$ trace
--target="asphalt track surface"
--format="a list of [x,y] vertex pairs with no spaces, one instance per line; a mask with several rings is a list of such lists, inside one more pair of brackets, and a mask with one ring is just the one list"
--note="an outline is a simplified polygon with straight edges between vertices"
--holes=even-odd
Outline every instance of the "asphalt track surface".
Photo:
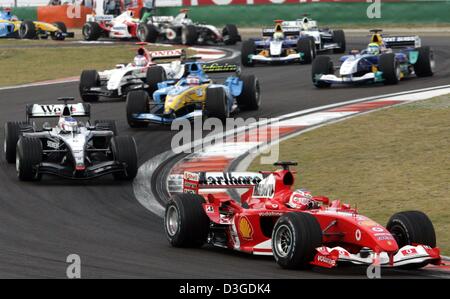
[[[256,257],[215,248],[187,249],[170,248],[165,237],[162,220],[143,208],[134,197],[131,183],[117,183],[108,177],[88,182],[76,182],[47,177],[40,183],[20,183],[16,177],[14,165],[10,165],[0,158],[0,278],[43,278],[66,278],[66,257],[70,254],[78,254],[81,258],[82,278],[348,278],[365,278],[365,269],[350,267],[330,270],[316,269],[309,271],[290,271],[279,268],[271,257]],[[244,69],[244,73],[255,73],[261,81],[263,102],[261,109],[257,113],[251,112],[239,115],[246,117],[272,117],[296,111],[363,97],[448,84],[450,53],[450,42],[449,38],[425,37],[422,44],[432,46],[436,54],[437,66],[435,77],[406,80],[395,86],[373,86],[353,88],[336,87],[328,90],[316,90],[310,80],[311,65],[260,67]],[[129,129],[125,117],[125,103],[120,101],[106,101],[93,105],[93,119],[116,119],[120,135],[133,135],[137,142],[141,164],[158,154],[170,149],[170,141],[174,133],[167,127],[153,126],[143,130]],[[25,115],[25,104],[30,103],[52,103],[59,96],[78,96],[77,83],[60,84],[0,91],[0,124],[10,120],[22,120]],[[383,270],[382,275],[389,278],[428,278],[432,272],[426,270],[410,272],[395,270]],[[366,45],[367,37],[352,37],[348,42],[348,48],[361,48]],[[1,129],[0,140],[4,140],[4,133]]]

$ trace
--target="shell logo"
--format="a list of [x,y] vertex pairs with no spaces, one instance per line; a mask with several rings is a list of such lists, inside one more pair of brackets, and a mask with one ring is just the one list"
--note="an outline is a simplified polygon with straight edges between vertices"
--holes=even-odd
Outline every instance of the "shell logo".
[[247,217],[243,216],[245,217],[241,217],[239,221],[239,231],[241,235],[244,239],[248,239],[251,240],[253,235],[253,228]]

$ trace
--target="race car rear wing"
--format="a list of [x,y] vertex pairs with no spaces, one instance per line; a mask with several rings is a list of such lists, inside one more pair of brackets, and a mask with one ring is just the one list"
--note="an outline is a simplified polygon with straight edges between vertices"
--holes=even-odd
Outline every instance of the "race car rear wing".
[[202,64],[202,68],[205,73],[226,73],[233,72],[238,73],[240,72],[240,68],[238,65],[225,63],[226,64],[211,63],[213,64]]
[[150,51],[148,52],[152,59],[153,60],[158,60],[175,59],[184,58],[186,57],[186,53],[185,50],[181,49],[176,49],[172,50],[168,50],[154,51]]
[[[300,35],[300,31],[298,27],[285,27],[283,26],[282,30],[285,36],[296,36]],[[264,28],[262,31],[263,38],[264,37],[272,37],[275,32],[275,28]]]
[[70,109],[70,115],[74,117],[90,117],[90,105],[85,103],[78,103],[74,104],[46,104],[42,105],[38,104],[29,104],[26,109],[27,119],[36,118],[49,118],[60,117],[64,112],[64,108]]
[[420,47],[421,45],[421,41],[420,37],[416,35],[417,36],[383,36],[383,41],[388,48],[395,48],[414,47]]
[[263,180],[263,174],[260,173],[250,172],[184,172],[183,179],[183,193],[192,193],[197,194],[199,189],[238,188],[250,188],[256,185]]

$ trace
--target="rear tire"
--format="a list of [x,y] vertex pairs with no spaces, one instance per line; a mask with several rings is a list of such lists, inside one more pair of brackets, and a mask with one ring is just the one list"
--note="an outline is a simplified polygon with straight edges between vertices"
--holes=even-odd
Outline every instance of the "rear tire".
[[384,83],[388,85],[390,85],[397,84],[400,80],[400,73],[401,73],[399,64],[395,57],[395,53],[389,53],[385,54],[382,54],[379,58],[378,67],[381,72],[383,72]]
[[137,149],[136,144],[134,138],[127,136],[119,136],[111,138],[111,147],[115,161],[126,165],[125,172],[117,172],[113,173],[114,179],[119,180],[131,180],[135,178],[137,174],[138,170],[138,166]]
[[164,68],[160,66],[154,66],[147,69],[146,82],[147,85],[149,85],[148,91],[150,96],[152,97],[154,92],[159,89],[158,88],[158,83],[162,82],[167,80],[166,74]]
[[37,38],[37,34],[35,25],[33,21],[23,21],[20,26],[19,31],[19,35],[21,39],[35,39]]
[[316,248],[322,246],[322,231],[319,223],[315,217],[310,214],[306,213],[289,212],[281,216],[275,224],[272,234],[272,246],[273,254],[278,265],[286,269],[300,269],[308,268],[316,253]]
[[140,41],[143,42],[155,43],[156,42],[159,35],[158,29],[152,24],[147,24],[140,24],[138,28],[138,36]]
[[167,238],[170,244],[175,247],[201,247],[206,242],[209,231],[210,220],[206,214],[202,204],[206,202],[203,197],[196,194],[180,193],[171,197],[166,206],[164,221],[165,225],[164,225]]
[[88,22],[83,26],[82,31],[83,36],[86,41],[94,41],[99,39],[102,34],[103,31],[99,24],[95,22]]
[[206,92],[206,96],[205,109],[208,113],[208,117],[214,117],[220,119],[223,123],[229,116],[229,111],[227,103],[226,95],[224,89],[220,87],[216,88],[207,88]]
[[5,134],[4,141],[4,146],[5,158],[7,162],[11,164],[16,162],[16,152],[17,144],[21,135],[22,135],[22,129],[21,129],[23,125],[28,125],[27,123],[23,122],[6,122],[4,130]]
[[21,137],[17,144],[16,163],[16,167],[17,173],[19,180],[24,181],[36,181],[41,179],[41,176],[37,172],[37,167],[42,161],[43,152],[41,140],[36,138]]
[[183,45],[192,45],[196,44],[198,36],[196,27],[193,25],[187,25],[182,28],[182,34],[181,32],[182,38],[181,36],[181,41]]
[[131,128],[143,128],[148,126],[148,123],[134,120],[133,115],[141,113],[149,113],[149,99],[148,93],[142,90],[135,90],[137,91],[132,91],[127,94],[126,104],[127,122]]
[[423,77],[432,76],[434,72],[434,55],[430,48],[431,47],[426,46],[424,47],[417,48],[418,54],[418,59],[416,63],[414,65],[414,70],[417,76],[419,77]]
[[256,53],[256,47],[254,41],[250,40],[247,40],[243,42],[241,48],[241,64],[247,67],[253,67],[254,65],[254,61],[248,56],[253,55]]
[[297,41],[297,50],[298,52],[303,54],[303,60],[300,62],[303,64],[310,64],[312,61],[314,57],[314,53],[315,47],[313,49],[313,46],[311,42],[311,40],[308,36],[308,38],[303,38]]
[[312,81],[314,85],[318,88],[326,88],[331,86],[331,83],[323,82],[317,80],[316,77],[321,75],[332,74],[334,73],[334,69],[333,64],[330,57],[326,56],[319,56],[314,59],[314,60],[312,64]]
[[112,131],[114,134],[114,136],[118,136],[118,132],[115,120],[96,120],[94,123],[95,126],[97,130]]
[[249,110],[258,110],[261,103],[260,92],[260,87],[258,79],[253,75],[241,75],[240,78],[243,82],[243,88],[241,93],[236,99],[239,106],[244,109]]
[[[394,214],[389,220],[386,227],[389,232],[393,235],[399,247],[400,248],[406,245],[420,244],[429,246],[433,248],[436,247],[436,237],[434,227],[427,215],[419,211],[407,211]],[[411,269],[415,269],[423,267],[426,264],[412,264],[404,266],[404,268]]]
[[[226,24],[222,31],[223,38],[224,36],[224,43],[227,45],[234,45],[239,41],[240,37],[236,25],[232,24]],[[228,38],[225,39],[225,36],[226,37]]]
[[343,30],[333,30],[333,42],[338,44],[340,48],[334,49],[333,48],[333,52],[337,54],[344,53],[346,50],[346,41],[345,34]]
[[95,70],[84,70],[81,75],[80,77],[79,88],[80,95],[83,101],[86,102],[97,102],[100,96],[96,95],[88,95],[84,94],[86,89],[89,89],[93,87],[99,87],[100,85],[100,77],[97,71]]

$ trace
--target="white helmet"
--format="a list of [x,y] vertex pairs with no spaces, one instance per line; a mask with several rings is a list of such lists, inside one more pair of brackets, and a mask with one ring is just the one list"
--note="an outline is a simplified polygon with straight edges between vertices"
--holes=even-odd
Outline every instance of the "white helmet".
[[134,61],[134,65],[136,66],[140,66],[142,67],[147,65],[148,63],[148,61],[146,57],[142,55],[137,55],[136,57],[135,55]]
[[313,202],[313,198],[311,192],[303,189],[296,189],[291,195],[287,204],[290,207],[294,209],[298,209],[303,210],[307,209],[311,206]]
[[77,120],[72,117],[68,116],[69,117],[66,116],[62,117],[61,117],[58,123],[58,126],[62,131],[67,132],[76,132],[78,129],[78,124]]
[[189,85],[200,85],[200,78],[198,76],[190,75],[186,77],[186,83]]
[[281,40],[285,37],[284,36],[283,32],[275,32],[273,35],[273,39],[276,40]]

